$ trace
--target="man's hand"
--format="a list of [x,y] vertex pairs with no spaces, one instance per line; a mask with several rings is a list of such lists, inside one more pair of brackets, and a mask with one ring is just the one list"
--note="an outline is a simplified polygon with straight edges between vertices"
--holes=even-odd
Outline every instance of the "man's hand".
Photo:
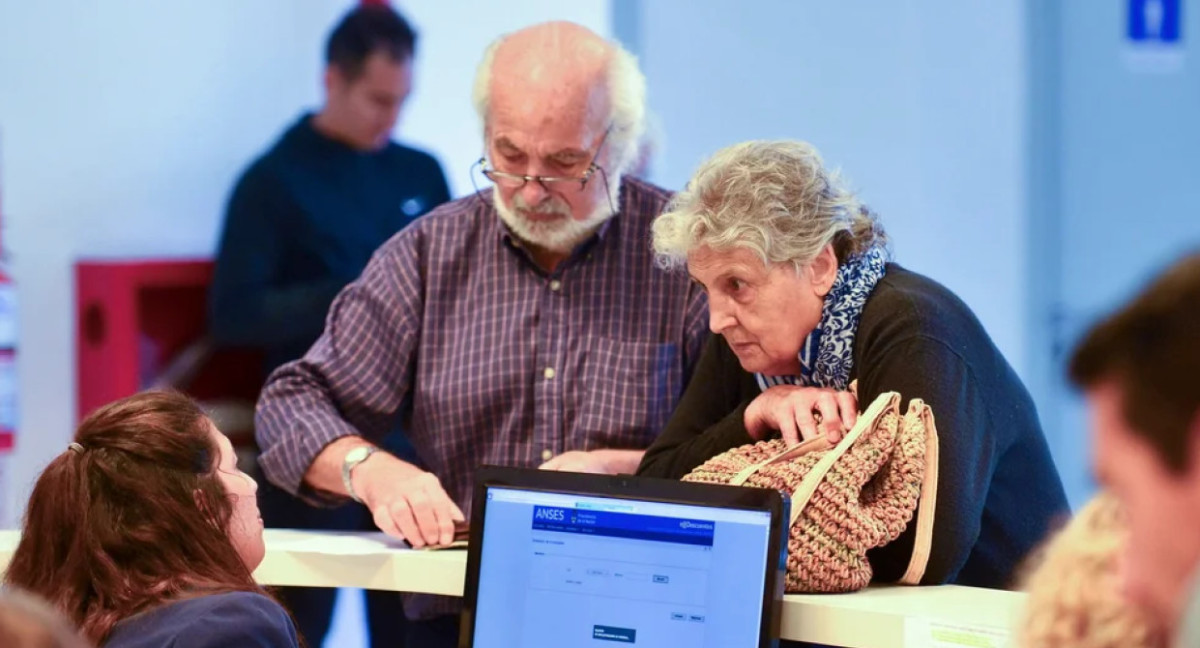
[[744,421],[747,432],[754,439],[761,440],[777,429],[790,446],[823,434],[833,443],[840,441],[844,433],[853,427],[857,419],[857,399],[853,393],[821,388],[781,385],[770,388],[754,399],[746,409]]
[[542,464],[539,469],[548,470],[602,474],[615,474],[626,473],[631,474],[635,472],[644,452],[639,450],[602,449],[591,451],[569,451],[559,455]]
[[374,521],[384,533],[406,540],[414,549],[430,545],[445,545],[453,542],[455,521],[465,521],[465,516],[445,491],[436,476],[384,452],[379,452],[355,468],[351,476],[354,488],[373,515]]

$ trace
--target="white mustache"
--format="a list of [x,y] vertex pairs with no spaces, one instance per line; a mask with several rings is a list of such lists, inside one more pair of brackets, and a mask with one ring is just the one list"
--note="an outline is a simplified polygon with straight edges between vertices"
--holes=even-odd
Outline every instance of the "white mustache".
[[570,207],[556,198],[551,197],[536,207],[531,207],[524,199],[522,195],[518,193],[513,197],[513,204],[514,208],[524,211],[540,214],[555,214],[571,217],[572,213]]

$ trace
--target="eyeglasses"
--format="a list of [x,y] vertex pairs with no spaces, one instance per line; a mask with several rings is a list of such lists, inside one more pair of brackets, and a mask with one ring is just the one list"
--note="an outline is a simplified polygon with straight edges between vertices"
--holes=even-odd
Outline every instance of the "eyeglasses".
[[574,189],[582,191],[599,167],[593,161],[581,176],[577,177],[522,175],[504,172],[489,168],[485,158],[481,158],[478,163],[481,167],[481,173],[495,184],[506,189],[519,189],[525,186],[527,182],[532,181],[539,183],[549,191],[561,189]]
[[[593,176],[598,171],[604,173],[603,169],[595,162],[603,148],[612,127],[610,125],[606,130],[587,168],[582,175],[575,177],[523,175],[500,171],[489,167],[486,156],[480,158],[476,163],[480,168],[481,173],[498,186],[508,189],[519,189],[523,187],[530,181],[538,182],[548,191],[563,189],[574,189],[582,191]],[[572,187],[574,183],[578,183],[578,187]]]

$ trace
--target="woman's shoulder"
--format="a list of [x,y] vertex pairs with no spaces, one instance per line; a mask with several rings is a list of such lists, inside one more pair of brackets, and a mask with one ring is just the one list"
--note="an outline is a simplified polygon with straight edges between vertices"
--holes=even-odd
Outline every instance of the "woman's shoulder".
[[225,617],[245,616],[270,618],[277,617],[287,620],[289,615],[280,604],[273,599],[259,592],[235,591],[207,595],[183,601],[179,604],[191,603],[194,607],[195,611],[206,616]]
[[906,269],[896,263],[889,263],[886,273],[876,286],[863,308],[859,326],[859,334],[877,341],[895,342],[916,337],[929,338],[956,346],[963,340],[986,335],[979,320],[967,305],[949,289],[931,278]]
[[912,309],[929,306],[937,306],[943,308],[969,310],[959,297],[944,285],[929,277],[892,262],[887,264],[887,270],[868,299],[867,309],[878,301],[890,306]]
[[268,648],[298,646],[295,630],[289,615],[279,603],[260,593],[239,591],[206,595],[175,601],[148,611],[119,623],[104,648],[138,648],[167,645],[182,648],[198,648],[210,646],[241,645]]

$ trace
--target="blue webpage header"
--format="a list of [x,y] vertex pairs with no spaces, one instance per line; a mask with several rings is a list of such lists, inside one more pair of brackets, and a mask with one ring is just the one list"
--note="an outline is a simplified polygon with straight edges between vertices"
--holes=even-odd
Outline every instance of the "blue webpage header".
[[532,529],[537,530],[666,542],[712,547],[716,523],[708,521],[579,509],[541,506],[535,505],[533,509]]

